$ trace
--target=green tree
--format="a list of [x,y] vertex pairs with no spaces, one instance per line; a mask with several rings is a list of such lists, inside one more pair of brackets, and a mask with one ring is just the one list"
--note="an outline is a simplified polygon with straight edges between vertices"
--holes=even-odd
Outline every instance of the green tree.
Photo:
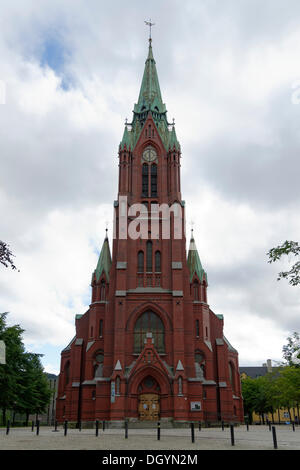
[[8,327],[6,323],[7,312],[0,314],[0,339],[4,341],[6,346],[6,364],[0,365],[0,406],[2,409],[2,420],[4,424],[6,421],[6,411],[10,409],[14,409],[18,400],[19,390],[20,392],[19,385],[20,373],[23,369],[24,365],[24,357],[25,349],[22,340],[22,335],[24,331],[19,325]]
[[283,354],[283,358],[285,359],[287,365],[291,366],[298,367],[300,368],[300,335],[296,332],[295,331],[292,335],[287,338],[287,344],[283,346],[282,350]]
[[22,335],[24,331],[19,325],[8,327],[6,322],[7,312],[0,314],[0,339],[4,340],[6,347],[6,364],[0,366],[0,408],[2,408],[2,422],[6,423],[6,414],[7,410],[11,410],[26,414],[28,422],[28,416],[33,413],[38,414],[43,412],[50,401],[51,391],[40,360],[41,355],[32,353],[26,352],[22,339]]
[[[272,263],[277,261],[281,259],[285,255],[289,256],[291,255],[297,257],[300,255],[300,247],[298,242],[290,241],[285,241],[283,244],[271,249],[267,254],[268,258],[269,258],[268,263]],[[300,261],[296,261],[292,266],[290,270],[286,271],[279,272],[277,280],[284,278],[288,279],[290,284],[295,286],[300,284]]]

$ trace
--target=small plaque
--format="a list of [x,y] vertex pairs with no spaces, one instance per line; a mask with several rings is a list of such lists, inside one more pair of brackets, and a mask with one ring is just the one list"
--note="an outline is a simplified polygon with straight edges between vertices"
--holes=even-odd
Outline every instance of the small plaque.
[[199,401],[197,402],[192,402],[190,403],[191,411],[201,411],[201,402]]

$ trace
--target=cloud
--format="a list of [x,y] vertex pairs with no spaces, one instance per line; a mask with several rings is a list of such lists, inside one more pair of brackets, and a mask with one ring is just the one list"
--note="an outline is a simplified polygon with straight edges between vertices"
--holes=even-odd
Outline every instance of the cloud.
[[[265,1],[251,0],[219,2],[210,0],[200,2],[154,1],[146,7],[136,0],[126,4],[118,0],[111,4],[95,1],[11,1],[2,9],[0,79],[6,83],[6,105],[0,105],[1,166],[0,187],[1,237],[11,245],[20,273],[0,270],[1,309],[10,311],[10,321],[23,324],[27,344],[39,348],[57,348],[57,363],[59,368],[59,350],[69,342],[74,332],[74,314],[85,312],[89,304],[90,280],[102,242],[107,220],[112,234],[113,201],[117,196],[118,161],[117,153],[125,118],[129,119],[139,91],[147,49],[147,31],[143,21],[148,17],[154,18],[153,46],[163,98],[167,106],[169,119],[176,118],[176,131],[182,147],[182,195],[186,201],[187,227],[193,219],[198,250],[209,279],[209,302],[213,311],[224,314],[226,336],[239,351],[242,363],[260,363],[270,357],[278,358],[287,332],[299,330],[298,291],[283,281],[275,281],[281,265],[267,265],[267,250],[287,239],[298,239],[299,171],[299,107],[293,99],[298,89],[292,87],[300,77],[300,67],[297,55],[299,41],[298,20],[300,9],[299,1],[290,0],[288,9],[282,0]],[[44,363],[55,367],[54,352],[45,349]]]

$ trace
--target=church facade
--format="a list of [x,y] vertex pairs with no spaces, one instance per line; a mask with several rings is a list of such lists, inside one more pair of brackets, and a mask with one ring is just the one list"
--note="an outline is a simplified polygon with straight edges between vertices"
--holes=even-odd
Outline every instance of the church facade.
[[240,422],[244,419],[239,372],[238,353],[223,335],[223,316],[214,314],[207,301],[207,274],[202,266],[193,235],[190,240],[187,254],[184,226],[185,204],[181,194],[181,148],[176,136],[175,125],[168,122],[166,108],[162,98],[150,38],[148,53],[138,100],[134,107],[132,123],[126,123],[122,140],[119,147],[119,169],[118,196],[114,204],[114,233],[111,253],[107,234],[103,243],[97,266],[92,275],[91,288],[91,303],[87,312],[75,317],[76,335],[62,352],[56,411],[56,420],[73,422],[103,420],[117,424],[128,421],[170,421],[174,424],[191,421],[215,422],[220,421]]

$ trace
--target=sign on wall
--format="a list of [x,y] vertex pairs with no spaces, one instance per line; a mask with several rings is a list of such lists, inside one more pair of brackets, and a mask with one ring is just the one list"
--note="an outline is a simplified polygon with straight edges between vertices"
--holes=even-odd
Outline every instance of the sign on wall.
[[197,401],[199,402],[192,402],[190,403],[191,411],[201,411],[201,402]]
[[115,383],[113,380],[111,383],[111,403],[114,403],[115,401]]
[[3,340],[0,340],[0,364],[6,364],[6,353],[5,355],[6,349],[5,344]]

